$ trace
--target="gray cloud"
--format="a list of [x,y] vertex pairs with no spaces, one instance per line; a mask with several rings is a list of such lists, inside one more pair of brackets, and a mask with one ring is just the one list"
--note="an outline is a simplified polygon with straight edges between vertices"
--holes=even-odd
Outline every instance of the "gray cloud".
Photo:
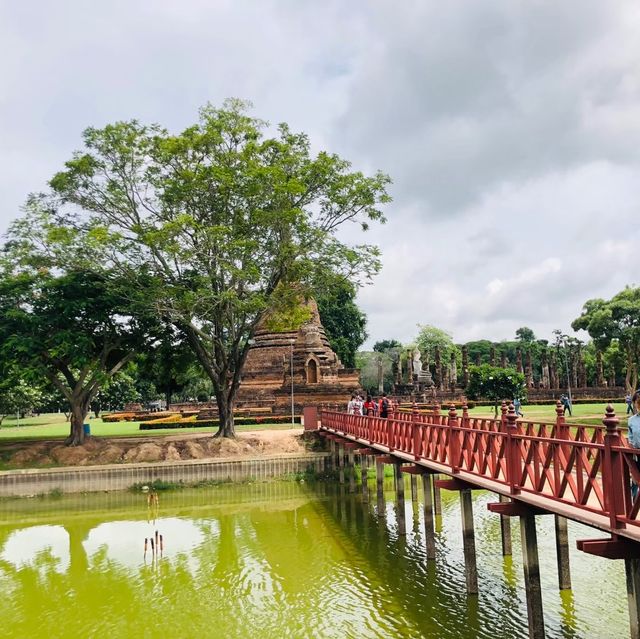
[[637,246],[640,192],[640,11],[632,0],[544,2],[402,2],[305,3],[269,0],[247,2],[188,0],[40,3],[32,1],[0,4],[0,71],[4,82],[0,100],[0,231],[16,216],[28,192],[40,189],[79,144],[82,128],[133,117],[178,129],[194,121],[199,106],[233,96],[252,99],[257,115],[308,132],[315,147],[338,151],[363,170],[383,169],[395,179],[388,225],[373,230],[366,239],[382,245],[384,269],[374,285],[361,290],[360,301],[369,316],[370,343],[387,337],[411,341],[419,323],[431,323],[450,330],[457,341],[478,338],[509,339],[520,325],[529,325],[544,338],[556,327],[567,328],[587,298],[610,295],[637,279],[633,250]]

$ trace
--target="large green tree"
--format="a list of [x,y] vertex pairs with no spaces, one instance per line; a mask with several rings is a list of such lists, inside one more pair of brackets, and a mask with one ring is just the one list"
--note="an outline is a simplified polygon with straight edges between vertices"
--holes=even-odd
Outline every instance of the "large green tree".
[[508,368],[494,367],[487,364],[470,367],[470,380],[466,391],[470,399],[488,399],[494,403],[494,416],[498,415],[498,402],[502,400],[511,400],[515,398],[524,398],[526,394],[525,378],[523,374],[517,372],[513,369]]
[[42,267],[36,270],[6,262],[4,272],[0,274],[0,358],[20,369],[22,377],[40,385],[45,379],[67,399],[71,413],[70,435],[66,442],[75,446],[84,442],[83,425],[91,402],[103,385],[132,359],[147,338],[147,327],[131,309],[129,280],[90,271],[72,271],[61,273]]
[[594,341],[596,347],[603,350],[617,342],[624,353],[626,374],[625,381],[627,392],[633,393],[638,388],[638,361],[640,357],[640,288],[627,287],[609,300],[597,299],[588,300],[584,305],[581,315],[573,321],[572,326],[574,330],[586,330]]
[[366,327],[366,317],[355,302],[356,292],[356,287],[348,281],[342,278],[335,278],[334,285],[323,287],[316,296],[320,317],[332,349],[336,352],[345,366],[353,369],[356,365],[356,351],[367,338]]
[[50,182],[66,224],[84,224],[114,247],[112,258],[122,268],[144,267],[155,277],[155,285],[147,293],[159,315],[169,320],[183,333],[213,385],[220,416],[219,435],[234,436],[233,409],[250,340],[263,314],[282,298],[275,293],[291,283],[304,289],[319,271],[339,273],[353,281],[371,276],[380,266],[376,247],[344,243],[336,233],[345,224],[358,224],[358,237],[371,221],[384,221],[381,207],[390,200],[386,190],[390,178],[380,173],[369,177],[351,169],[350,163],[330,153],[312,154],[308,137],[281,124],[271,136],[266,123],[248,114],[248,105],[233,99],[220,108],[208,106],[201,110],[199,122],[175,135],[157,125],[148,126],[132,121],[84,131],[84,146]]

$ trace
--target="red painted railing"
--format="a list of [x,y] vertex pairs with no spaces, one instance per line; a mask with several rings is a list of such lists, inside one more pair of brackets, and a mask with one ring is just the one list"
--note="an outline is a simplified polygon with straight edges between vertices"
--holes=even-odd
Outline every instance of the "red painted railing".
[[556,423],[518,420],[513,408],[503,404],[501,419],[470,418],[465,406],[460,417],[452,406],[445,416],[437,409],[432,413],[393,413],[388,419],[325,411],[321,412],[321,427],[386,452],[396,453],[404,458],[452,475],[463,474],[465,481],[473,481],[473,476],[487,480],[479,483],[489,487],[493,484],[500,492],[540,498],[540,506],[549,509],[553,502],[566,506],[583,521],[591,514],[595,525],[640,539],[640,491],[632,491],[631,479],[640,485],[640,471],[635,457],[640,451],[630,448],[620,429],[612,407],[608,407],[602,426],[570,425],[565,422],[558,402]]

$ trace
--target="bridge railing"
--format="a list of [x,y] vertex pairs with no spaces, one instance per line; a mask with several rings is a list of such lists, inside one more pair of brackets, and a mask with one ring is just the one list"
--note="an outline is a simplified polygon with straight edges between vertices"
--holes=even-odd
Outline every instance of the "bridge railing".
[[432,413],[393,413],[387,418],[323,411],[321,415],[322,426],[372,445],[378,445],[392,452],[402,453],[417,461],[431,461],[444,467],[454,476],[462,471],[508,487],[511,494],[527,493],[556,501],[584,511],[609,517],[611,529],[633,526],[640,527],[640,492],[632,487],[632,481],[640,485],[640,472],[637,461],[640,450],[631,449],[620,429],[612,407],[608,407],[602,426],[570,425],[565,422],[559,402],[556,423],[518,420],[513,408],[503,404],[501,417],[496,419],[470,417],[465,406],[460,417],[453,406],[446,415],[437,410]]

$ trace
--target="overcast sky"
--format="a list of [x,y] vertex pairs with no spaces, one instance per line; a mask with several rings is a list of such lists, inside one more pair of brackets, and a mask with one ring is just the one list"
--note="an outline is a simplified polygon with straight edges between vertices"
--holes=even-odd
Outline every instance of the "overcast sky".
[[511,339],[519,326],[529,325],[539,337],[549,338],[554,327],[566,330],[589,297],[609,297],[628,284],[640,284],[640,2],[609,0],[435,1],[174,0],[70,1],[0,0],[0,232],[17,216],[28,192],[40,190],[79,144],[82,129],[132,117],[178,130],[196,121],[198,107],[209,101],[219,106],[226,96],[251,99],[257,116],[308,132],[315,147],[337,152],[363,171],[385,170],[394,180],[387,224],[361,238],[382,245],[384,268],[374,284],[360,292],[359,303],[369,316],[369,345],[379,339],[413,340],[419,322],[445,328],[460,342],[478,338]]

